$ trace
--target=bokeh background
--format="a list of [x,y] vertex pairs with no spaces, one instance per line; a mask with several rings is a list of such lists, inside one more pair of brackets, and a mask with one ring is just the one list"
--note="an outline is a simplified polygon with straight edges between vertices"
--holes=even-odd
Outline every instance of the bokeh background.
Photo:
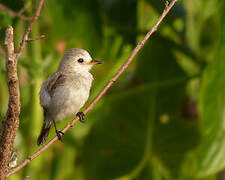
[[[84,180],[100,180],[113,179],[128,180],[132,179],[173,180],[214,180],[223,178],[225,163],[225,25],[225,1],[219,0],[180,0],[172,10],[157,31],[146,44],[126,71],[113,86],[91,112],[86,115],[86,124],[78,123],[63,136],[63,143],[58,141],[22,170],[10,177],[14,180],[21,180],[28,176],[33,180],[44,179],[65,180],[69,179]],[[65,50],[75,47],[87,49],[95,59],[105,61],[103,65],[96,66],[92,71],[95,78],[89,102],[93,99],[128,57],[137,43],[152,26],[164,9],[166,0],[46,0],[39,18],[30,36],[36,37],[42,34],[46,35],[45,39],[29,43],[19,61],[19,73],[22,109],[20,117],[20,125],[15,144],[19,163],[38,149],[36,142],[43,120],[43,113],[39,103],[38,95],[41,84],[49,75],[55,71]],[[12,16],[0,9],[0,45],[4,49],[4,35],[7,25],[11,24],[15,29],[15,39],[17,48],[28,22]],[[0,120],[4,118],[7,109],[8,97],[5,62],[5,57],[0,55]],[[37,1],[31,0],[0,0],[2,4],[17,12],[26,7],[24,15],[32,16],[34,12]],[[57,123],[59,129],[63,128],[71,119]],[[49,139],[56,134],[52,128]]]

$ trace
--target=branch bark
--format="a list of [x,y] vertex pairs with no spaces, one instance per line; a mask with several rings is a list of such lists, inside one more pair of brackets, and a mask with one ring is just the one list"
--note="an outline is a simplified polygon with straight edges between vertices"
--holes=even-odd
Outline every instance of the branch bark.
[[[120,76],[123,73],[134,58],[135,56],[140,50],[153,33],[156,31],[159,25],[168,13],[178,0],[174,0],[169,4],[167,3],[165,8],[163,12],[155,24],[149,31],[142,40],[141,40],[128,58],[127,60],[121,67],[118,71],[106,85],[102,90],[88,106],[83,112],[85,114],[89,112],[93,107],[102,97],[108,90],[116,81]],[[39,156],[42,152],[49,148],[58,138],[56,135],[54,138],[49,141],[46,145],[42,147],[36,152],[26,159],[16,167],[9,172],[7,176],[9,176],[15,173],[21,169],[29,163],[34,159]],[[79,118],[77,117],[69,123],[68,124],[68,125],[61,130],[64,133],[72,127],[79,121]]]
[[34,16],[29,24],[27,29],[24,35],[18,52],[16,53],[14,49],[14,39],[13,28],[12,26],[8,26],[5,37],[6,61],[7,76],[9,91],[9,98],[8,109],[5,117],[2,122],[2,127],[0,139],[0,180],[6,180],[8,171],[8,166],[13,148],[13,146],[19,126],[20,104],[20,95],[17,68],[18,59],[26,45],[26,41],[31,30],[40,13],[41,8],[44,0],[39,0],[38,6]]
[[17,72],[17,62],[15,59],[14,50],[13,29],[10,25],[6,31],[5,45],[6,47],[6,63],[7,75],[9,91],[9,103],[7,113],[2,123],[2,127],[0,143],[1,150],[0,153],[0,179],[6,179],[7,168],[13,147],[14,142],[16,135],[17,130],[19,126],[20,103],[20,99],[19,86]]
[[41,36],[34,38],[29,38],[25,41],[28,42],[32,42],[33,41],[42,39],[46,37],[45,35],[41,35]]

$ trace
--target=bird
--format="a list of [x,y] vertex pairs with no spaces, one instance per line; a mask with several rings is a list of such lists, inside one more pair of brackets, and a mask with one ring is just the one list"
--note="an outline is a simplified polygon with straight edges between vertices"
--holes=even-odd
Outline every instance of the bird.
[[78,116],[81,122],[84,122],[84,113],[78,111],[82,108],[89,97],[90,90],[92,85],[93,77],[90,71],[93,65],[100,64],[104,63],[102,61],[94,60],[86,50],[79,48],[74,48],[67,50],[63,56],[61,61],[56,72],[53,73],[42,85],[40,89],[39,95],[40,99],[40,105],[42,106],[44,113],[44,120],[40,134],[37,140],[37,146],[44,144],[47,139],[52,123],[55,129],[56,134],[61,141],[61,137],[64,133],[57,130],[56,122],[61,121],[74,115]]

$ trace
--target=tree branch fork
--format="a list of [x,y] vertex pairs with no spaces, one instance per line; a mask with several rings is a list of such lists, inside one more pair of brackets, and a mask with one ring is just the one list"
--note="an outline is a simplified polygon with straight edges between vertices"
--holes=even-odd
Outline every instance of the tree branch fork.
[[[21,169],[47,149],[59,138],[56,136],[52,139],[44,146],[37,151],[14,168],[8,171],[8,164],[11,156],[16,135],[19,125],[20,103],[20,96],[18,79],[17,68],[17,62],[25,47],[27,42],[44,38],[43,34],[41,37],[33,38],[28,38],[34,24],[38,18],[43,4],[44,0],[39,0],[38,3],[37,9],[24,34],[18,51],[15,53],[14,46],[13,33],[13,29],[10,25],[6,31],[5,43],[6,51],[6,57],[7,75],[9,90],[9,101],[8,110],[5,118],[2,123],[3,124],[0,139],[0,149],[1,147],[0,156],[0,179],[5,179],[11,175],[15,173]],[[158,20],[144,37],[137,45],[130,55],[125,63],[121,67],[118,71],[109,81],[106,85],[90,104],[87,107],[83,112],[85,114],[89,112],[115,82],[126,69],[143,46],[153,33],[156,32],[159,25],[163,20],[168,13],[178,0],[173,0],[171,3],[166,2],[165,8]],[[80,120],[77,116],[75,119],[68,123],[68,125],[61,131],[64,133],[72,127]]]

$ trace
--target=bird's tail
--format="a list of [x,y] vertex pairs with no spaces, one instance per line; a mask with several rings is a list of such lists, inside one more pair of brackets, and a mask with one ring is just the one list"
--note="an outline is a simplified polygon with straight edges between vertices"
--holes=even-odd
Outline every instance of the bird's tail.
[[44,144],[48,136],[51,125],[52,124],[50,120],[46,120],[46,118],[45,118],[41,131],[41,132],[38,138],[37,143],[38,146],[43,144],[43,142]]

